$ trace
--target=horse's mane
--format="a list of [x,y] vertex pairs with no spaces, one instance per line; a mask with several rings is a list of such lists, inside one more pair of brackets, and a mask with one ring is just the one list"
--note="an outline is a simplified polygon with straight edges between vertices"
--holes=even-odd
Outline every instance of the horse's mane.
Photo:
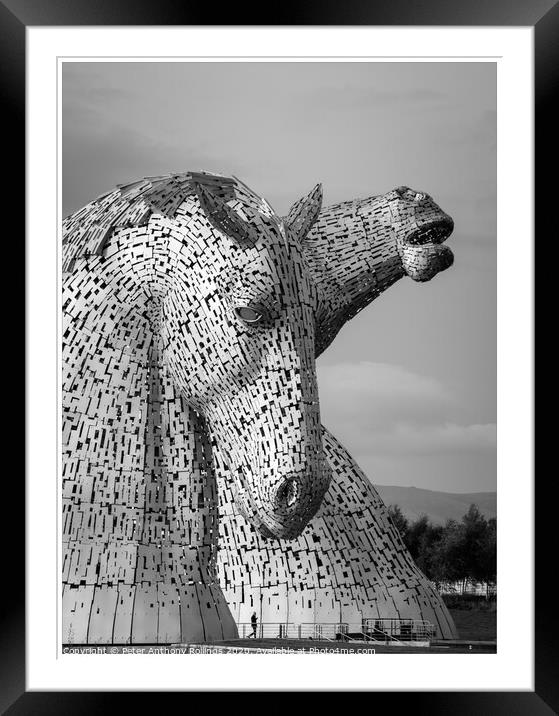
[[71,273],[77,260],[88,256],[101,255],[108,239],[118,229],[125,229],[146,225],[152,214],[159,214],[172,219],[185,199],[196,193],[195,184],[202,185],[223,200],[228,201],[237,197],[239,187],[247,189],[238,179],[202,171],[201,172],[175,173],[161,176],[147,177],[125,184],[117,185],[117,188],[105,193],[64,219],[62,247],[63,255],[62,271],[66,273]]

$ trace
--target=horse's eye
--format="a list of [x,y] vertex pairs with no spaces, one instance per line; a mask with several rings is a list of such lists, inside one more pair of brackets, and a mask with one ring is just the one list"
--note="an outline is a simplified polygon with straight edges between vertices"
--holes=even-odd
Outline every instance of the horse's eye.
[[246,306],[241,306],[234,309],[237,317],[243,321],[248,324],[256,324],[262,319],[263,315],[262,311],[258,310],[258,309]]

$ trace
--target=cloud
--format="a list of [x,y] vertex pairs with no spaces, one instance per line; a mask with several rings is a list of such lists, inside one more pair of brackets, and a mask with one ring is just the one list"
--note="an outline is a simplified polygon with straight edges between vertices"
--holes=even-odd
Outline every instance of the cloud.
[[[166,131],[152,118],[139,117],[134,114],[134,107],[142,108],[138,96],[129,93],[122,96],[111,88],[103,89],[92,88],[84,97],[68,93],[64,110],[63,127],[63,212],[65,216],[93,199],[101,193],[112,189],[117,184],[135,180],[144,176],[194,170],[205,170],[239,175],[246,179],[252,167],[262,167],[262,160],[236,155],[235,143],[225,141],[222,134],[218,143],[210,134],[177,133],[175,125],[167,123],[168,117],[160,117]],[[97,101],[92,102],[89,94]],[[116,100],[130,98],[123,102]]]
[[378,433],[371,437],[370,445],[376,454],[407,454],[418,455],[479,451],[493,451],[496,447],[496,423],[484,424],[460,425],[448,423],[443,425],[427,426],[397,425],[392,432]]
[[319,88],[301,95],[300,102],[310,105],[314,108],[345,111],[349,109],[368,110],[377,110],[389,108],[412,106],[416,109],[421,106],[428,107],[445,101],[447,97],[444,93],[428,88],[417,88],[405,90],[389,90],[367,87],[346,85],[344,86],[331,86]]
[[401,422],[403,417],[410,421],[420,420],[428,415],[443,417],[452,398],[441,383],[434,378],[418,375],[402,367],[395,365],[363,361],[358,363],[342,363],[317,367],[320,393],[321,408],[324,414],[338,415],[346,419],[357,420],[366,424],[367,428],[381,428]]
[[419,375],[400,366],[366,361],[357,363],[343,363],[317,367],[322,419],[325,425],[353,452],[360,455],[439,455],[443,454],[494,451],[496,444],[496,427],[495,423],[459,424],[461,407],[457,398],[450,393],[441,382],[431,377]]
[[492,150],[496,150],[497,144],[497,114],[496,110],[490,109],[486,109],[472,118],[466,126],[461,129],[460,135],[455,136],[451,141],[458,143],[464,143],[468,145],[473,145],[477,147],[483,147],[483,151]]
[[97,109],[76,105],[65,112],[63,131],[63,212],[65,216],[93,199],[101,193],[110,190],[118,184],[138,179],[143,176],[193,170],[223,171],[223,165],[213,160],[210,142],[205,146],[202,142],[192,143],[184,141],[178,146],[171,138],[128,125]]

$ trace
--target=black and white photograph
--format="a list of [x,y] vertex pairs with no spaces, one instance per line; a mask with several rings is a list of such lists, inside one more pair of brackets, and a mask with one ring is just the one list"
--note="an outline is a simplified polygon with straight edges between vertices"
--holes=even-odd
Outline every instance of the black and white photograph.
[[550,590],[541,590],[542,565],[551,563],[548,512],[553,507],[534,478],[533,374],[535,206],[553,207],[548,183],[535,191],[535,147],[550,146],[543,123],[552,45],[543,10],[514,16],[475,7],[378,14],[324,13],[299,25],[197,26],[138,2],[134,18],[120,17],[117,8],[75,6],[39,14],[31,0],[24,16],[14,12],[20,45],[5,43],[6,73],[24,88],[26,203],[26,494],[5,498],[10,510],[21,503],[26,519],[24,550],[25,579],[17,579],[15,550],[4,573],[25,591],[25,605],[15,592],[2,634],[11,714],[103,710],[114,692],[200,693],[358,691],[409,697],[392,705],[432,713],[542,713],[553,702]]
[[67,62],[62,65],[63,344],[62,353],[62,639],[66,653],[90,653],[91,647],[163,653],[185,652],[490,653],[497,651],[496,495],[496,63],[492,62]]

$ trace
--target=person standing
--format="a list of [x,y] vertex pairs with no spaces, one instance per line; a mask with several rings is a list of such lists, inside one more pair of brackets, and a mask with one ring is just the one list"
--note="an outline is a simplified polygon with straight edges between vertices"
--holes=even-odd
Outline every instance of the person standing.
[[250,637],[251,636],[256,639],[257,631],[257,617],[256,612],[253,612],[252,617],[251,615],[252,634],[248,636]]

